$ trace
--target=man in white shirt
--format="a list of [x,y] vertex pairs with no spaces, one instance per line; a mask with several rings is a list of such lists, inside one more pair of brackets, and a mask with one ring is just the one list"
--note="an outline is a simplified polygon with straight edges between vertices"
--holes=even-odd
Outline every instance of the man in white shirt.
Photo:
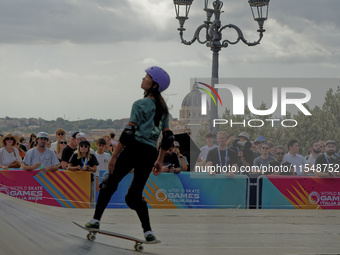
[[310,154],[306,157],[307,163],[311,165],[310,166],[314,165],[316,159],[321,152],[321,150],[320,145],[318,141],[315,140],[310,143],[309,150]]
[[50,149],[54,151],[55,149],[56,151],[56,148],[58,140],[64,139],[65,139],[66,133],[66,131],[65,130],[60,128],[60,130],[59,128],[56,132],[56,137],[57,141],[56,141],[52,143],[51,142],[51,146]]
[[307,161],[302,155],[298,154],[299,150],[299,144],[297,140],[293,139],[288,142],[288,148],[289,152],[284,156],[284,161],[286,161],[292,164],[295,168],[296,174],[300,176],[305,174],[306,170],[305,168],[308,164]]
[[102,138],[99,138],[96,142],[98,149],[95,153],[95,155],[99,164],[97,167],[96,176],[96,192],[99,191],[99,170],[108,170],[108,165],[111,158],[111,155],[105,152],[106,142],[106,140]]
[[44,132],[39,132],[36,139],[38,143],[37,147],[31,149],[27,152],[25,157],[23,161],[23,167],[22,165],[23,170],[28,170],[28,171],[40,169],[41,171],[45,173],[49,171],[57,171],[60,163],[58,158],[55,152],[52,150],[46,147],[47,142],[49,138],[48,139],[48,134]]
[[[104,151],[106,144],[106,140],[102,138],[99,138],[96,143],[98,148],[98,149],[95,153],[95,155],[99,164],[97,167],[98,170],[108,170],[108,165],[111,158],[111,157],[108,153],[104,152]],[[99,171],[98,172],[97,170],[96,175],[99,176]]]
[[208,132],[205,136],[205,139],[206,145],[202,147],[201,148],[200,150],[201,152],[198,158],[198,161],[201,162],[201,165],[204,166],[206,162],[206,160],[208,153],[211,149],[213,149],[217,147],[217,145],[213,144],[213,139],[214,137],[212,133]]

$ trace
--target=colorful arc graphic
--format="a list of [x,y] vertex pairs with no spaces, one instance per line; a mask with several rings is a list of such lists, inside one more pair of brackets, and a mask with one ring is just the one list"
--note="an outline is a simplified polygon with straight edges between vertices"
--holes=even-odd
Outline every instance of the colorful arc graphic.
[[[197,83],[205,86],[209,88],[217,97],[218,98],[221,105],[222,107],[222,102],[220,97],[216,90],[211,86],[207,84],[201,82],[197,82]],[[208,94],[210,95],[214,102],[217,107],[217,103],[214,97],[208,90],[198,87],[200,89],[204,91]]]

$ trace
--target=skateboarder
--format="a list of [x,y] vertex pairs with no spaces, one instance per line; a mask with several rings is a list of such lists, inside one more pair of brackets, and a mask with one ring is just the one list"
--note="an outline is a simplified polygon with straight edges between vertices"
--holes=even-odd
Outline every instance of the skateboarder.
[[[125,175],[129,173],[134,167],[134,177],[125,198],[126,203],[131,209],[135,210],[141,222],[146,241],[155,241],[156,238],[151,229],[147,204],[142,195],[143,190],[151,171],[156,175],[161,172],[165,151],[172,147],[174,140],[173,132],[169,128],[168,108],[163,98],[160,93],[167,89],[170,83],[170,78],[167,72],[161,68],[153,65],[145,70],[146,74],[142,81],[141,87],[144,91],[144,98],[133,103],[129,122],[120,137],[119,142],[114,151],[109,164],[109,176],[102,181],[95,212],[93,219],[84,226],[88,228],[99,228],[102,215],[113,194],[117,189],[119,183]],[[161,131],[162,135],[161,148],[159,154],[157,151],[157,142]]]

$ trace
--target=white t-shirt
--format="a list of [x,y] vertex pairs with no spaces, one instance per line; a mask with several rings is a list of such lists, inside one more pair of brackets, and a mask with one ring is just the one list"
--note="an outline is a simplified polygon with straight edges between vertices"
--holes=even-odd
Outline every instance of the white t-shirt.
[[51,145],[50,149],[54,151],[56,150],[57,142],[56,140],[55,142],[51,143]]
[[295,168],[297,175],[299,175],[299,176],[303,175],[303,171],[305,167],[306,163],[307,165],[307,160],[301,155],[300,154],[296,154],[295,158],[294,156],[292,156],[289,152],[284,156],[283,160],[288,162],[292,164]]
[[307,158],[306,157],[307,163],[314,165],[315,163],[316,158],[313,157],[312,154],[309,154]]
[[14,152],[10,153],[8,153],[4,146],[3,148],[0,149],[0,165],[7,166],[8,166],[14,161],[17,159],[20,162],[22,162],[22,160],[19,154],[19,151],[15,148],[14,147]]
[[202,160],[206,160],[206,158],[208,154],[208,152],[212,149],[213,149],[217,147],[218,146],[214,144],[212,147],[208,147],[207,145],[202,147],[200,150],[201,152],[199,156]]
[[100,154],[97,152],[95,152],[95,155],[99,164],[97,167],[96,176],[100,177],[99,176],[99,170],[108,170],[108,165],[111,158],[110,154],[109,154],[105,152],[101,154]]
[[55,166],[59,164],[60,164],[59,160],[55,152],[52,150],[48,148],[47,147],[44,153],[40,153],[37,149],[37,147],[30,149],[26,154],[25,158],[24,158],[23,162],[29,166],[31,166],[38,162],[42,163],[42,167],[48,167]]

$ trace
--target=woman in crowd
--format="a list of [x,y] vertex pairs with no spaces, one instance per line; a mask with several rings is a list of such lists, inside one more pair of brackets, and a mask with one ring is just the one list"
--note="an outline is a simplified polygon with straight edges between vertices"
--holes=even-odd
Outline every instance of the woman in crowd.
[[180,146],[179,142],[175,141],[174,144],[172,151],[172,152],[176,153],[176,155],[178,158],[179,164],[182,172],[183,171],[188,171],[188,166],[189,164],[187,158],[181,154],[180,150]]
[[30,136],[29,143],[28,147],[29,146],[28,150],[29,149],[33,148],[31,146],[33,145],[33,141],[37,140],[36,139],[36,136],[33,132]]
[[105,136],[102,136],[102,140],[103,138],[106,142],[106,143],[105,147],[104,152],[108,153],[111,157],[113,153],[113,149],[111,141],[111,137],[107,135],[103,135]]
[[67,170],[74,171],[90,171],[94,173],[95,173],[99,164],[95,155],[90,153],[90,143],[86,140],[85,140],[80,141],[80,142],[76,152],[71,156]]
[[37,147],[37,141],[36,140],[32,140],[30,144],[29,145],[30,150],[31,149]]
[[59,140],[58,139],[56,147],[55,152],[60,162],[61,162],[61,158],[63,149],[65,148],[67,144],[67,140],[64,138],[63,138]]
[[25,159],[24,158],[26,154],[26,153],[20,146],[20,142],[19,144],[18,141],[14,147],[15,148],[19,151],[19,156],[20,154],[21,159]]
[[3,147],[3,148],[0,149],[0,167],[3,168],[20,168],[21,166],[22,160],[19,153],[18,149],[14,148],[14,146],[18,141],[19,140],[17,136],[14,136],[10,133],[7,134],[1,138],[1,143]]

